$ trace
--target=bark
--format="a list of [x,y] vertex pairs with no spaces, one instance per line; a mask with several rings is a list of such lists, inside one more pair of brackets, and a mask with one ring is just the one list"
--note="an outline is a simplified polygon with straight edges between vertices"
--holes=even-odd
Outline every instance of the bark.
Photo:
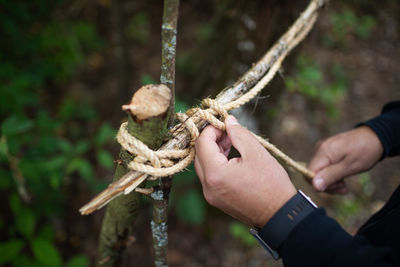
[[[140,140],[153,149],[160,146],[165,137],[168,122],[169,118],[168,114],[169,106],[172,96],[169,88],[163,85],[149,85],[141,88],[135,93],[129,105],[124,105],[123,109],[128,112],[128,132]],[[109,203],[104,217],[100,234],[97,266],[120,266],[124,250],[130,244],[133,239],[132,235],[132,227],[138,212],[140,198],[138,193],[134,192],[118,197]],[[129,172],[127,165],[132,159],[132,155],[121,148],[120,155],[120,160],[115,172],[114,181],[116,181]]]
[[[231,86],[223,90],[215,99],[223,104],[236,100],[247,92],[270,70],[272,66],[280,65],[283,59],[303,38],[315,21],[318,12],[327,1],[325,0],[311,0],[309,5],[292,26],[275,44],[258,62],[254,64],[252,68],[241,77]],[[79,210],[83,214],[89,214],[95,210],[100,208],[105,205],[118,194],[122,194],[126,186],[121,183],[114,183],[108,188],[86,205]],[[189,133],[183,131],[174,138],[165,143],[160,149],[181,149],[186,147],[189,143],[191,139]],[[129,185],[138,181],[142,175],[138,172],[129,172],[123,179]],[[206,126],[206,121],[201,121],[196,125],[201,129]]]
[[[161,83],[171,88],[172,95],[169,112],[170,118],[168,126],[172,126],[174,119],[174,103],[175,81],[175,67],[176,55],[177,33],[178,14],[179,6],[179,0],[164,0],[164,9],[161,30],[162,44],[161,42],[162,55],[161,74],[160,79]],[[168,266],[167,256],[168,246],[168,201],[172,183],[172,177],[160,178],[160,185],[151,196],[153,201],[153,217],[151,223],[152,234],[153,238],[154,256],[154,266],[159,267]]]

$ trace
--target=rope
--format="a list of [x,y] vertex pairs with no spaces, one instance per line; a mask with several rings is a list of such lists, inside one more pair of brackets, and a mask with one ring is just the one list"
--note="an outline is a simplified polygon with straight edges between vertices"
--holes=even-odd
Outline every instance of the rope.
[[[196,126],[196,122],[204,120],[218,129],[225,131],[225,125],[222,121],[228,116],[228,111],[238,107],[248,102],[271,80],[273,75],[268,74],[254,87],[247,93],[236,100],[224,105],[210,98],[204,99],[201,104],[202,108],[193,108],[184,113],[176,113],[176,118],[181,122],[170,130],[171,135],[176,135],[183,130],[188,131],[191,137],[191,141],[186,149],[175,149],[155,151],[152,150],[142,142],[127,132],[127,122],[122,124],[117,136],[117,140],[123,148],[132,154],[136,155],[128,165],[129,169],[147,174],[149,179],[155,179],[172,175],[185,169],[193,160],[195,156],[195,150],[194,143],[200,134],[199,130]],[[312,179],[315,175],[310,170],[296,162],[269,142],[256,134],[252,133],[261,144],[276,158],[286,165],[291,167],[302,174],[308,179]],[[270,69],[275,72],[279,69]]]

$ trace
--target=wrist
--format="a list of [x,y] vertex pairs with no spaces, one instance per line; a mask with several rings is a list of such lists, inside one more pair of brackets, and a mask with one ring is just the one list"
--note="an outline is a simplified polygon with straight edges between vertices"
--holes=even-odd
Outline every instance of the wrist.
[[295,227],[314,211],[318,207],[300,190],[296,194],[285,203],[262,228],[249,230],[251,233],[270,254],[276,259],[280,257],[277,251],[288,237]]
[[253,225],[258,228],[260,228],[266,224],[276,213],[277,212],[294,196],[295,196],[297,192],[295,188],[291,183],[290,186],[283,192],[278,192],[277,190],[275,195],[267,199],[266,203],[263,203],[264,207],[262,207],[263,211],[263,212],[258,213],[261,214],[256,218],[255,219]]

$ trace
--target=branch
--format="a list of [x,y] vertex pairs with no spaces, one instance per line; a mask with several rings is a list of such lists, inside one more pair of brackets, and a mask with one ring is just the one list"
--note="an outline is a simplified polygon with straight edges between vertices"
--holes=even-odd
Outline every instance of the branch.
[[[172,95],[169,112],[170,116],[169,125],[167,126],[172,126],[174,121],[175,68],[176,57],[177,31],[179,4],[179,0],[164,0],[164,9],[161,30],[161,34],[162,40],[161,44],[162,54],[162,58],[160,82],[171,89]],[[156,267],[161,267],[168,266],[167,256],[168,246],[168,226],[167,222],[168,216],[168,201],[172,183],[172,177],[163,177],[160,182],[160,186],[156,188],[155,192],[150,194],[153,205],[153,214],[151,223],[151,227],[153,239],[154,255],[154,263]]]
[[[280,66],[283,60],[289,53],[300,41],[304,39],[306,35],[312,27],[315,21],[319,11],[328,0],[311,0],[309,5],[290,28],[274,45],[261,59],[232,86],[227,88],[220,93],[215,99],[222,104],[226,104],[239,98],[247,92],[264,76],[269,73],[274,74]],[[119,195],[128,193],[132,190],[144,180],[142,173],[131,171],[118,182],[109,185],[109,187],[80,209],[81,214],[86,215],[104,206],[112,199]],[[159,150],[172,149],[183,149],[188,145],[191,139],[189,134],[185,131],[182,132],[162,146]],[[206,121],[201,121],[196,124],[201,129],[206,126]]]

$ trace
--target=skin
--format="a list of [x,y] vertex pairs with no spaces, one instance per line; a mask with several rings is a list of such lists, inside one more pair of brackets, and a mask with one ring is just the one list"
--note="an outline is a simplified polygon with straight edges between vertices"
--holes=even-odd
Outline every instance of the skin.
[[348,192],[344,179],[352,175],[368,170],[376,164],[382,156],[384,150],[382,144],[373,130],[366,126],[362,126],[355,129],[333,136],[322,142],[318,145],[315,154],[310,162],[309,167],[316,175],[312,182],[314,188],[318,191],[323,192],[344,194]]
[[[228,116],[225,121],[226,129],[226,134],[212,126],[206,127],[195,143],[196,149],[195,168],[202,185],[204,196],[209,203],[235,218],[249,225],[260,227],[264,225],[280,207],[296,194],[296,190],[282,166],[269,154],[248,130],[240,125],[233,116]],[[228,159],[228,155],[232,145],[237,149],[242,157]]]
[[[248,225],[262,227],[292,196],[296,194],[296,190],[284,168],[265,150],[248,130],[240,125],[233,116],[228,116],[225,121],[226,134],[210,125],[205,128],[195,143],[196,149],[195,168],[201,183],[205,199],[212,205]],[[378,138],[370,128],[364,126],[332,137],[321,143],[318,147],[315,154],[310,163],[310,169],[316,173],[313,183],[314,188],[318,191],[324,191],[332,193],[346,193],[347,189],[344,182],[344,178],[372,167],[380,158],[383,152],[383,148]],[[237,158],[227,158],[233,145],[241,156]]]

